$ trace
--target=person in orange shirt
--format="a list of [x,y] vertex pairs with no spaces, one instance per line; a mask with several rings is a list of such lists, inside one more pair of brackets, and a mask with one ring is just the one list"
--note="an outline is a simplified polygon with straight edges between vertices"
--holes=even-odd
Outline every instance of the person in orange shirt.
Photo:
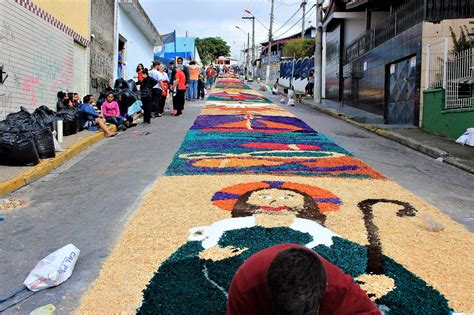
[[200,72],[200,68],[196,63],[194,60],[190,62],[188,67],[190,84],[189,83],[188,98],[190,101],[197,99],[198,85],[198,81]]

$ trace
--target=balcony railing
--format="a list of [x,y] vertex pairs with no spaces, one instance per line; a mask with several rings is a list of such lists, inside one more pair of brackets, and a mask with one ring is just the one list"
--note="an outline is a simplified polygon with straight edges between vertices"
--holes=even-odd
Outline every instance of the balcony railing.
[[425,20],[430,21],[440,21],[444,19],[473,18],[474,14],[474,0],[426,0],[426,15]]
[[474,16],[474,0],[406,0],[404,3],[392,11],[390,15],[371,29],[362,34],[345,47],[344,63],[348,64],[364,53],[376,47],[424,20],[429,21],[439,21],[444,19],[463,18],[468,18]]

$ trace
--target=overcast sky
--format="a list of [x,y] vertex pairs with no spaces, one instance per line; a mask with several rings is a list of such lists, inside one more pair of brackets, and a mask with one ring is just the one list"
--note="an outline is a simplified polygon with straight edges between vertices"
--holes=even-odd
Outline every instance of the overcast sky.
[[[239,57],[244,44],[247,40],[246,33],[252,29],[250,20],[242,20],[242,16],[246,16],[245,9],[249,9],[264,26],[256,21],[255,26],[256,44],[268,40],[268,31],[264,27],[269,27],[271,0],[139,0],[160,33],[168,33],[176,30],[178,37],[184,37],[188,30],[188,37],[210,37],[219,36],[226,40],[231,49],[232,56]],[[301,9],[285,26],[278,30],[298,9],[301,4],[302,0],[275,0],[275,17],[273,30],[276,30],[274,38],[285,37],[301,31],[301,21],[302,13]],[[314,8],[306,17],[306,26],[314,25],[315,13]],[[307,0],[307,10],[315,4],[317,0]],[[244,30],[245,34],[234,27],[237,25]]]

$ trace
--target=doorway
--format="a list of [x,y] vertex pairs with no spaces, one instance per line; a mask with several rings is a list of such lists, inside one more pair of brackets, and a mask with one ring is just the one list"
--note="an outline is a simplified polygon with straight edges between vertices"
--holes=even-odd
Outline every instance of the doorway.
[[412,56],[397,62],[388,65],[386,69],[387,85],[387,92],[385,112],[385,117],[388,124],[414,124],[416,91],[416,56]]
[[125,70],[124,63],[126,60],[126,49],[125,51],[126,45],[126,40],[123,36],[119,34],[118,49],[118,60],[117,75],[117,79],[124,79],[125,75],[124,70]]

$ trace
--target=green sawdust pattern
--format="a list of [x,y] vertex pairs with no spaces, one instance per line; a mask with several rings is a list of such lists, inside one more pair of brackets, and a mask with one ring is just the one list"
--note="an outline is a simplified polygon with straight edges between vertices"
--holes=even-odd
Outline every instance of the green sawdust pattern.
[[[155,274],[145,290],[143,303],[137,314],[225,314],[226,306],[226,297],[220,288],[227,291],[235,272],[242,263],[253,254],[265,248],[283,243],[291,243],[306,244],[313,240],[309,234],[300,232],[286,227],[268,228],[256,227],[234,230],[224,233],[218,244],[222,247],[231,246],[238,248],[249,248],[241,254],[219,261],[204,260],[199,258],[199,252],[204,250],[199,241],[190,241],[181,247],[166,261],[162,265]],[[422,280],[391,259],[384,256],[383,263],[386,275],[395,280],[396,288],[383,297],[375,301],[378,305],[390,305],[390,314],[447,314],[451,312],[445,298]],[[334,244],[329,248],[325,246],[317,246],[314,250],[348,274],[357,277],[365,272],[367,260],[366,247],[337,237],[333,237]],[[207,269],[208,275],[219,287],[214,284],[207,280],[204,274],[203,269]]]

